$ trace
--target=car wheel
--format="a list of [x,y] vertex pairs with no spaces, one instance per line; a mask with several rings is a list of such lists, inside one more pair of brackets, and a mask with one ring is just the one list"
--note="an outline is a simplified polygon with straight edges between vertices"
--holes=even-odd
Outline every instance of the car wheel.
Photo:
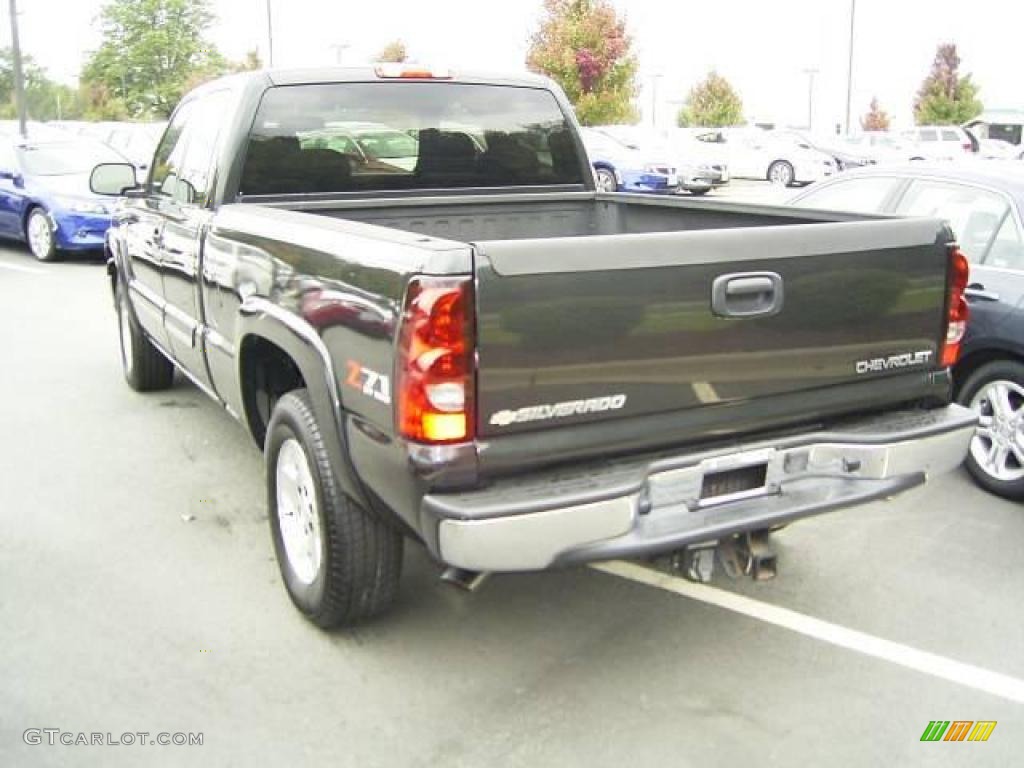
[[795,172],[793,166],[788,161],[782,160],[777,160],[771,164],[768,170],[767,177],[770,182],[782,186],[787,187],[793,184],[795,180]]
[[118,318],[119,337],[121,358],[125,379],[131,388],[140,392],[156,391],[169,388],[173,382],[173,365],[149,340],[139,325],[132,311],[123,280],[119,279],[116,284],[115,301]]
[[710,190],[706,189],[692,189],[694,190],[689,190],[689,194],[693,196],[703,196],[707,194]]
[[972,441],[965,465],[972,476],[979,485],[990,492],[1009,499],[1024,499],[1024,364],[1008,359],[985,364],[971,374],[959,392],[958,401],[974,410],[979,416],[979,425]]
[[395,600],[401,572],[403,539],[400,533],[369,513],[344,494],[331,468],[323,437],[313,413],[307,390],[295,390],[281,397],[275,405],[266,436],[265,450],[271,534],[282,577],[292,602],[310,621],[324,628],[350,623],[381,613]]
[[614,173],[608,169],[598,168],[595,172],[597,190],[603,192],[613,192],[617,191],[618,185]]
[[53,261],[56,257],[56,239],[50,219],[42,208],[36,207],[31,210],[26,223],[26,236],[30,250],[37,260],[45,262]]

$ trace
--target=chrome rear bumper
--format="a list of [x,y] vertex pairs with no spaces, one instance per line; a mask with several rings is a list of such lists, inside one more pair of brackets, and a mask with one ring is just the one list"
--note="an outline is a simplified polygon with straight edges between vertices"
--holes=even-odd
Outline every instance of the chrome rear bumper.
[[[442,561],[463,569],[479,571],[527,571],[576,562],[655,554],[741,532],[766,528],[821,513],[894,495],[958,466],[965,456],[976,425],[974,412],[956,405],[930,410],[904,411],[843,423],[832,430],[692,454],[543,473],[499,482],[486,489],[472,492],[426,495],[421,511],[432,535],[427,542]],[[766,467],[764,488],[701,500],[705,475],[757,464]]]

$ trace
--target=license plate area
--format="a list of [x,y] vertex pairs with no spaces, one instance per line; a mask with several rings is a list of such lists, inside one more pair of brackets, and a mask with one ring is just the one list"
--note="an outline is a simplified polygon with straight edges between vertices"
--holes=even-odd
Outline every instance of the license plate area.
[[719,502],[727,498],[737,498],[755,493],[764,493],[766,489],[768,466],[767,461],[742,467],[705,473],[702,479],[699,500],[702,505]]

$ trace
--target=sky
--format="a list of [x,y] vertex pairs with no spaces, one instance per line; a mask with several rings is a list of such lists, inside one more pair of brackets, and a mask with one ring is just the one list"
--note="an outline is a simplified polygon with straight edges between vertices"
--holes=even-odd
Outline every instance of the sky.
[[[830,131],[845,121],[851,0],[611,0],[626,21],[639,62],[639,105],[644,122],[670,126],[689,89],[713,67],[732,82],[742,97],[746,114],[751,120],[806,127],[810,110],[814,131]],[[375,2],[345,2],[337,0],[270,0],[275,67],[368,62],[389,40],[402,39],[416,60],[468,70],[522,71],[530,37],[541,15],[542,0],[387,0]],[[957,0],[852,0],[856,3],[852,100],[853,127],[875,95],[898,127],[911,124],[913,95],[927,73],[939,42],[957,42],[964,71],[972,74],[986,107],[1024,107],[1024,89],[1018,64],[1024,18],[1024,1],[992,0],[980,7]],[[74,83],[86,55],[100,44],[96,19],[103,0],[19,0],[19,26],[22,48],[59,81]],[[212,0],[218,18],[208,37],[230,58],[239,59],[255,47],[267,62],[267,0]],[[10,44],[9,18],[1,13],[0,45]]]

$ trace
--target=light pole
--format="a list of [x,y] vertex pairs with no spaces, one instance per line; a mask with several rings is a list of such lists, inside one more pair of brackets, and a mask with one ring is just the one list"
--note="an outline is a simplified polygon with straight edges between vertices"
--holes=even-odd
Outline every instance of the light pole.
[[10,0],[9,3],[12,43],[15,97],[17,107],[19,126],[19,132],[22,137],[27,137],[26,122],[26,112],[22,63],[18,31],[16,0]]
[[856,0],[851,0],[850,15],[850,29],[848,55],[848,67],[847,90],[845,130],[848,135],[850,132],[850,120],[852,93],[853,63],[854,41],[855,22]]
[[813,127],[813,106],[814,84],[814,79],[819,70],[812,68],[807,68],[802,71],[808,76],[808,111],[807,128],[810,132]]
[[267,26],[268,50],[268,67],[273,67],[273,44],[272,21],[272,11],[271,0],[266,0]]
[[351,47],[351,44],[345,43],[339,43],[335,44],[331,44],[329,47],[335,51],[335,62],[338,66],[342,64],[343,52],[347,49]]
[[663,76],[663,74],[659,73],[652,76],[652,112],[651,110],[652,127],[657,128],[657,98],[659,81]]

